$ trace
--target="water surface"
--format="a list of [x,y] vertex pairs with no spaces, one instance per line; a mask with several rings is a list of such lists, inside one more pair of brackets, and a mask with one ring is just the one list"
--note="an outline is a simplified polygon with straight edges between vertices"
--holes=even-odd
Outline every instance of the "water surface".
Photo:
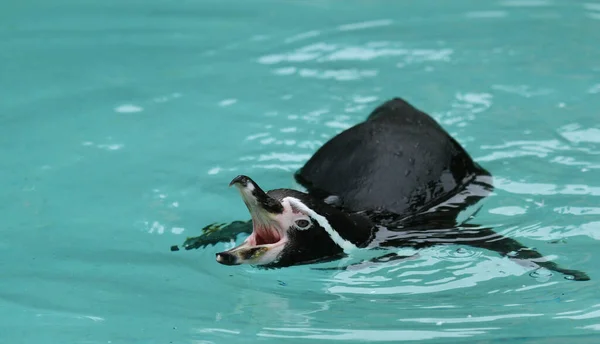
[[[1,233],[0,340],[7,343],[209,343],[345,341],[503,342],[518,343],[596,343],[600,329],[599,261],[600,219],[600,124],[600,2],[547,0],[477,1],[242,1],[34,1],[0,4],[0,190]],[[407,262],[341,272],[312,271],[306,266],[274,271],[218,265],[213,258],[225,245],[197,251],[169,252],[170,245],[180,243],[209,223],[247,219],[247,209],[227,183],[238,174],[248,174],[265,188],[293,187],[292,175],[326,139],[364,119],[376,105],[398,95],[434,116],[495,177],[496,191],[479,214],[478,221],[539,250],[565,267],[588,272],[590,282],[572,282],[557,274],[535,274],[493,252],[460,246],[432,248]]]

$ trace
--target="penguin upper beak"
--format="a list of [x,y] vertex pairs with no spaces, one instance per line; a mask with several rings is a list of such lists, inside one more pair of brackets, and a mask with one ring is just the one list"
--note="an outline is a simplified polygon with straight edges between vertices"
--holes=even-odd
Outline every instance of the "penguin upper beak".
[[229,184],[230,187],[237,184],[238,185],[245,187],[251,179],[248,177],[243,175],[239,175],[233,179],[232,180]]
[[226,265],[236,265],[246,263],[254,264],[265,263],[274,259],[284,246],[286,241],[284,230],[280,225],[277,217],[282,214],[284,210],[283,205],[276,199],[264,192],[251,178],[241,175],[234,178],[229,184],[229,186],[236,186],[241,194],[243,200],[249,211],[252,218],[253,228],[252,234],[248,237],[244,243],[227,251],[217,253],[216,259],[220,263]]
[[249,209],[250,212],[263,210],[271,214],[280,214],[284,211],[283,207],[279,201],[269,196],[250,178],[244,175],[239,175],[232,180],[229,184],[229,186],[236,186],[239,190],[245,203]]

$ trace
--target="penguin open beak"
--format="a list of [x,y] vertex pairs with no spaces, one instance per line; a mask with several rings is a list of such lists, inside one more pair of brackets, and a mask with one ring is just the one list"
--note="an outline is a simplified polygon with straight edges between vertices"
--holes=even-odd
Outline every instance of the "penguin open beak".
[[243,200],[249,211],[252,218],[253,228],[253,232],[243,243],[238,246],[226,251],[217,253],[216,258],[217,262],[226,265],[253,264],[259,265],[268,263],[276,259],[279,254],[282,250],[287,240],[285,230],[281,225],[279,219],[284,211],[283,205],[276,199],[267,195],[251,178],[241,175],[234,178],[229,185],[237,187],[241,195]]

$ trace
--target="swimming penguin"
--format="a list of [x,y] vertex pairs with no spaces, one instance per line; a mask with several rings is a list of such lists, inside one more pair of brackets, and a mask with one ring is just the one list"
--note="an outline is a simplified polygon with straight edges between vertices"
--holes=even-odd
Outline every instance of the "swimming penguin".
[[[491,229],[463,222],[458,218],[460,214],[493,192],[492,175],[474,161],[458,142],[454,139],[431,117],[402,99],[394,98],[376,107],[366,120],[338,134],[320,147],[301,169],[294,174],[295,179],[307,192],[290,189],[276,189],[265,192],[253,179],[244,175],[236,176],[229,185],[238,189],[251,217],[250,222],[236,221],[228,225],[216,226],[203,237],[193,238],[183,245],[187,250],[234,239],[241,233],[249,234],[246,240],[235,248],[215,254],[217,262],[226,265],[250,264],[265,268],[277,268],[337,260],[360,250],[383,250],[387,248],[409,247],[417,250],[437,245],[462,244],[495,251],[512,259],[530,262],[537,266],[565,274],[569,279],[590,280],[584,272],[564,269],[552,262],[544,260],[541,254],[524,246],[515,240],[496,233]],[[374,262],[406,258],[389,252],[370,260]]]

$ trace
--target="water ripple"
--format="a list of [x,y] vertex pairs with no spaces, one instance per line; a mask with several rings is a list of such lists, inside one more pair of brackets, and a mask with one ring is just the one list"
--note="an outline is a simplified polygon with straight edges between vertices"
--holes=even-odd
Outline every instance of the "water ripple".
[[331,340],[356,341],[409,341],[448,338],[466,338],[487,333],[489,330],[493,330],[498,328],[446,329],[437,331],[433,330],[365,330],[320,329],[316,328],[305,329],[299,328],[265,328],[257,335],[260,337],[283,338],[293,338]]
[[445,324],[457,324],[470,323],[487,322],[491,322],[502,319],[522,318],[527,317],[537,317],[544,316],[544,314],[517,313],[515,314],[509,314],[490,316],[486,316],[474,317],[469,315],[463,318],[423,318],[403,319],[399,319],[399,321],[404,322],[408,322],[431,323],[440,325]]
[[143,108],[139,106],[131,104],[123,104],[125,105],[121,105],[115,108],[114,111],[120,113],[135,113],[143,111]]
[[495,186],[499,189],[510,193],[524,195],[577,195],[600,196],[600,187],[578,184],[568,184],[563,186],[541,183],[525,183],[512,180],[498,176],[495,179]]
[[600,20],[600,13],[596,13],[592,12],[591,13],[587,13],[587,16],[592,19],[599,20]]
[[596,310],[591,312],[579,315],[568,315],[556,316],[553,318],[558,319],[565,319],[580,320],[585,319],[600,318],[600,310]]
[[583,6],[583,8],[591,11],[596,11],[600,12],[600,3],[584,3]]
[[552,209],[557,213],[563,215],[574,215],[578,216],[583,215],[600,215],[600,207],[587,207],[567,206],[562,206],[564,207],[559,207]]
[[543,96],[551,94],[555,92],[555,91],[551,89],[545,88],[536,89],[531,86],[527,85],[504,85],[498,84],[500,85],[493,85],[492,89],[508,93],[515,94],[528,98],[539,96]]
[[560,128],[559,132],[564,138],[573,143],[580,143],[584,142],[589,143],[600,143],[600,129],[596,128],[581,128],[581,126],[577,124],[573,124]]
[[271,70],[274,74],[282,76],[296,75],[305,78],[315,78],[324,80],[331,79],[339,81],[348,81],[374,77],[379,75],[379,71],[375,69],[343,68],[337,69],[311,68],[298,66],[310,62],[319,64],[326,63],[337,63],[351,61],[358,61],[365,62],[381,58],[394,58],[401,60],[395,64],[400,68],[410,65],[428,62],[449,62],[454,51],[448,48],[438,49],[430,49],[408,48],[401,44],[393,42],[384,41],[382,42],[369,42],[361,46],[323,43],[313,43],[286,53],[265,55],[258,58],[258,63],[267,65],[288,64]]
[[509,15],[507,11],[473,11],[465,13],[466,17],[471,18],[479,18],[483,19],[492,18],[503,18]]
[[308,78],[313,78],[325,80],[329,79],[333,79],[339,81],[343,81],[358,80],[367,77],[374,77],[378,75],[378,71],[373,69],[351,69],[329,70],[325,70],[302,68],[297,71],[297,75],[301,77]]
[[476,115],[485,111],[491,107],[492,103],[492,95],[487,93],[476,93],[471,92],[467,93],[457,93],[454,100],[451,105],[451,110],[437,116],[440,122],[444,125],[449,126],[464,127],[476,119]]
[[[435,257],[439,259],[454,262],[464,262],[477,261],[480,256],[482,255],[482,251],[467,247],[461,247],[457,248],[444,248],[436,251]],[[467,266],[465,264],[459,267],[462,268]]]
[[[518,265],[506,259],[492,256],[486,256],[482,253],[468,253],[466,257],[453,259],[443,254],[428,254],[422,251],[419,258],[415,258],[413,264],[407,263],[383,264],[354,271],[346,271],[338,273],[334,276],[335,285],[328,287],[328,291],[335,294],[348,295],[356,294],[377,295],[412,294],[423,294],[440,292],[457,289],[472,287],[495,278],[524,275],[527,271]],[[375,276],[385,276],[389,279],[396,274],[395,280],[382,284]],[[419,278],[406,279],[402,277],[417,276]],[[444,266],[436,269],[435,266]],[[438,255],[445,258],[441,260]]]
[[368,21],[349,24],[342,25],[338,27],[338,30],[343,31],[350,31],[366,29],[371,28],[392,25],[393,21],[389,19],[382,19],[380,20]]
[[321,33],[320,31],[316,30],[312,30],[307,32],[306,32],[295,35],[291,37],[289,37],[284,40],[284,43],[288,44],[291,43],[298,41],[316,37],[320,35]]
[[500,2],[500,5],[510,7],[544,7],[548,6],[552,4],[552,2],[547,0],[506,0],[508,1],[504,1]]

